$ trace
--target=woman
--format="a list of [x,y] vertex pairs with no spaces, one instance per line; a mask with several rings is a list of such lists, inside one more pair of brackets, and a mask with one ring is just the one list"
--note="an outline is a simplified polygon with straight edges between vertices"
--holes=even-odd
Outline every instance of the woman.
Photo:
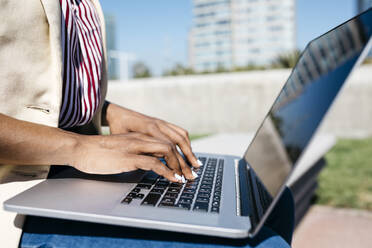
[[[188,135],[185,130],[173,124],[135,112],[120,106],[105,101],[107,81],[104,20],[98,0],[26,0],[22,1],[0,0],[0,92],[3,99],[0,108],[0,194],[1,202],[19,192],[47,177],[50,164],[70,165],[81,171],[88,173],[105,174],[121,173],[138,169],[151,170],[173,182],[182,182],[194,179],[195,175],[177,151],[177,145],[193,167],[199,167],[200,163],[192,152]],[[0,243],[9,247],[17,245],[21,232],[19,228],[23,226],[23,219],[1,210],[1,234]],[[29,247],[35,240],[32,232],[41,227],[47,228],[58,225],[52,220],[30,217],[27,221],[20,247]],[[101,125],[109,125],[111,136],[100,135]],[[83,245],[92,247],[97,241],[85,240]],[[121,236],[116,241],[123,245],[129,238]],[[75,222],[63,222],[62,227],[77,226]],[[156,157],[164,157],[169,167],[162,164]],[[76,235],[62,235],[72,241]],[[93,228],[88,233],[94,233],[93,224],[83,228]],[[65,242],[59,240],[57,245]]]

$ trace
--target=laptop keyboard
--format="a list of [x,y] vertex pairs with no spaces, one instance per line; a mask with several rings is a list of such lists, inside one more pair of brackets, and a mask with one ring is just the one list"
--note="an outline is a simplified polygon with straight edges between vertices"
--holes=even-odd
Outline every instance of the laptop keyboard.
[[224,160],[215,158],[198,157],[203,164],[199,169],[193,169],[198,174],[198,178],[192,181],[188,181],[184,184],[170,182],[166,179],[152,172],[147,173],[145,177],[126,195],[122,202],[124,204],[130,204],[135,199],[140,199],[142,205],[157,207],[173,208],[194,211],[198,211],[215,213],[219,213],[220,209],[220,206],[222,187]]

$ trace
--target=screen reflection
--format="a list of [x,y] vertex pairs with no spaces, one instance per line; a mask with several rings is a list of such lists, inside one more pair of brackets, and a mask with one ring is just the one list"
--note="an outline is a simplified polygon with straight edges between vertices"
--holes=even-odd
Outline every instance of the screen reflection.
[[272,197],[276,196],[303,152],[340,89],[356,63],[371,37],[372,27],[372,9],[349,21],[311,42],[306,48],[288,80],[245,154],[244,158],[248,164],[256,173]]

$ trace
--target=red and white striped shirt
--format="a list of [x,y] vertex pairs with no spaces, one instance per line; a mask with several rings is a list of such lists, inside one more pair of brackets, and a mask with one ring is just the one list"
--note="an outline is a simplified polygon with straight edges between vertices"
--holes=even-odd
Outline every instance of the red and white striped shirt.
[[90,0],[60,0],[62,15],[62,19],[61,23],[62,27],[62,33],[63,72],[63,97],[59,121],[59,128],[66,128],[83,125],[91,121],[99,105],[100,99],[100,87],[102,59],[102,35],[99,18],[94,6]]

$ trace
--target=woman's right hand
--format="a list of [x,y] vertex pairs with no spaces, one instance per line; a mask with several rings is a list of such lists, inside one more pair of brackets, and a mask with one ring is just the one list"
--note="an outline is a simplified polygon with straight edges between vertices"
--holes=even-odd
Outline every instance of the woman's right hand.
[[[178,152],[175,145],[169,142],[138,133],[132,132],[127,134],[103,136],[99,135],[95,136],[88,136],[80,135],[79,144],[75,156],[72,158],[71,165],[82,172],[94,174],[113,174],[132,171],[138,169],[147,170],[151,170],[173,182],[181,182],[185,180],[182,176],[190,180],[194,179],[196,175],[186,163],[180,163],[178,157]],[[158,158],[164,158],[168,166],[164,165]]]

